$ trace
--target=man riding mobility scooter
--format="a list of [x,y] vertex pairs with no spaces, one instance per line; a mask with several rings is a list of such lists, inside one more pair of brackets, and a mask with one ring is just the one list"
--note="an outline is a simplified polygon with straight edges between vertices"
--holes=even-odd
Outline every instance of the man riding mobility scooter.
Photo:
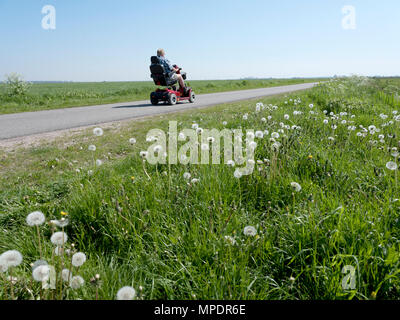
[[[163,66],[160,62],[158,56],[152,56],[151,61],[150,72],[155,84],[159,86],[164,86],[168,88],[162,89],[158,88],[156,91],[151,93],[150,98],[152,104],[157,105],[161,101],[174,105],[180,101],[188,101],[191,103],[193,103],[196,97],[194,91],[189,87],[185,95],[184,90],[177,90],[176,86],[177,80],[170,77],[165,70]],[[181,68],[176,72],[182,75],[183,79],[186,80],[186,72],[181,72]]]

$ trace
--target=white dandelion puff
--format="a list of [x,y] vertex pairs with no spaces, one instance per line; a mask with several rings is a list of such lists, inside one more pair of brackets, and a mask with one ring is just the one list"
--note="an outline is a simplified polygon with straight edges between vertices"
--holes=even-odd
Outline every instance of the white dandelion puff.
[[133,145],[137,143],[135,142],[137,142],[135,138],[130,138],[129,141],[130,144]]
[[253,132],[247,132],[246,135],[248,139],[254,139],[255,135]]
[[50,239],[53,244],[58,246],[62,246],[63,245],[67,242],[68,238],[67,234],[64,232],[55,232],[51,237]]
[[72,256],[72,265],[76,267],[79,267],[83,265],[86,261],[86,255],[84,253],[80,252],[76,253]]
[[388,163],[387,161],[386,167],[387,169],[392,170],[392,171],[397,170],[398,166],[395,162],[391,161],[389,161]]
[[235,162],[232,160],[228,160],[227,163],[228,166],[233,167],[235,166]]
[[89,145],[88,150],[91,151],[96,151],[96,146],[94,145]]
[[257,146],[257,143],[253,141],[249,143],[249,146],[251,150],[255,150]]
[[0,257],[0,264],[4,264],[7,268],[20,266],[19,265],[22,263],[23,258],[21,253],[19,251],[15,250],[11,250],[4,252]]
[[275,142],[271,145],[271,149],[275,152],[279,151],[279,149],[281,145],[279,142]]
[[255,227],[251,226],[246,226],[244,229],[244,235],[249,236],[250,236],[254,237],[257,233],[257,231]]
[[80,276],[73,276],[70,282],[70,287],[75,290],[78,289],[83,286],[85,282],[83,278]]
[[280,133],[275,132],[271,133],[271,137],[274,139],[279,139],[280,135],[278,134]]
[[233,237],[229,236],[225,236],[224,238],[226,242],[227,242],[231,245],[236,245],[236,241]]
[[240,170],[238,169],[237,168],[234,172],[234,177],[238,179],[240,179],[242,176],[242,174]]
[[96,161],[96,166],[101,166],[103,164],[102,160],[98,159]]
[[50,269],[48,265],[40,265],[33,270],[32,275],[34,280],[38,282],[41,282],[46,281],[49,279],[50,275]]
[[145,158],[147,158],[148,154],[148,152],[146,151],[142,151],[138,154],[140,154],[140,157]]
[[256,137],[262,139],[264,137],[264,133],[261,131],[256,131],[255,136]]
[[31,213],[27,216],[26,221],[29,226],[37,226],[42,225],[45,221],[45,217],[43,213],[39,211],[36,211]]
[[292,182],[291,185],[291,186],[296,192],[300,192],[302,189],[301,185],[300,184],[296,182]]
[[189,180],[191,178],[191,174],[189,172],[185,172],[183,175],[184,179]]
[[117,300],[132,300],[135,298],[136,294],[136,293],[135,289],[129,286],[126,286],[120,289],[119,290],[117,294]]
[[93,131],[94,135],[98,136],[102,136],[104,132],[103,133],[103,129],[99,128],[95,128]]

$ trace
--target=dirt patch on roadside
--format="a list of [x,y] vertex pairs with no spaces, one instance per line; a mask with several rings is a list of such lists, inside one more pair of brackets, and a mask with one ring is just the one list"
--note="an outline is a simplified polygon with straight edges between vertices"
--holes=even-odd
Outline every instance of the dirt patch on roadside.
[[101,127],[103,129],[107,129],[118,130],[123,126],[123,122],[112,122],[98,125],[94,125],[83,127],[76,128],[72,129],[68,129],[45,133],[3,140],[0,140],[0,151],[11,152],[15,151],[22,148],[28,148],[40,146],[59,140],[62,141],[62,144],[65,148],[78,142],[73,139],[76,136],[84,134],[97,127]]

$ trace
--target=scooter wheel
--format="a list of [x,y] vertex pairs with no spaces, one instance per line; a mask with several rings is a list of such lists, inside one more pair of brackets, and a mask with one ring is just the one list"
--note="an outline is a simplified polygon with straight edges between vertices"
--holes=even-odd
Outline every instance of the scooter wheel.
[[172,94],[169,95],[168,102],[170,105],[175,105],[177,102],[177,97],[176,95],[172,93]]
[[189,98],[189,102],[192,103],[195,101],[196,97],[194,91],[191,91],[190,94]]
[[158,99],[154,98],[151,98],[151,104],[154,105],[158,105],[158,101],[159,103]]

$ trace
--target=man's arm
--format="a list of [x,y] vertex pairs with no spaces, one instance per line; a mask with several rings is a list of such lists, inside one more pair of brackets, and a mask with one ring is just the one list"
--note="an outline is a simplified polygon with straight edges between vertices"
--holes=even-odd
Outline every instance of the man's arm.
[[166,59],[166,63],[167,63],[169,67],[172,72],[176,72],[180,69],[174,67],[168,59]]

